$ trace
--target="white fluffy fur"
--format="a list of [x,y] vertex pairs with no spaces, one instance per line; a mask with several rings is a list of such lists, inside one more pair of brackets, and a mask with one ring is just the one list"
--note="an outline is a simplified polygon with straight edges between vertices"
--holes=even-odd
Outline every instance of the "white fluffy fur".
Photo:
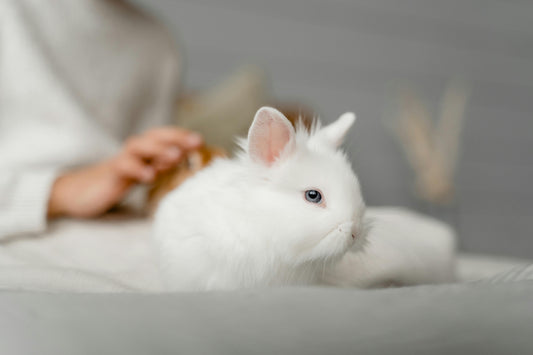
[[[357,179],[343,153],[337,150],[335,139],[340,141],[355,119],[349,115],[322,129],[317,126],[310,134],[302,128],[290,131],[291,148],[282,150],[276,161],[271,165],[250,158],[247,147],[254,143],[249,141],[243,143],[244,151],[233,160],[221,159],[197,174],[167,196],[162,202],[155,218],[155,239],[161,262],[161,269],[170,289],[191,290],[230,289],[246,287],[318,283],[326,268],[338,261],[354,244],[360,244],[364,236],[363,227],[364,204]],[[263,108],[256,115],[248,136],[257,137],[253,132],[254,126],[270,126],[261,124],[261,120],[275,115],[286,125],[288,120],[275,109]],[[304,192],[309,189],[318,189],[322,192],[324,205],[316,205],[305,200]],[[265,130],[264,136],[273,133]]]
[[[392,224],[377,229],[387,235],[384,239],[377,234],[377,240],[370,244],[371,260],[362,253],[367,227],[364,204],[358,181],[346,157],[337,147],[356,118],[349,112],[335,122],[323,128],[317,123],[310,133],[301,127],[294,130],[287,125],[288,121],[280,112],[270,108],[262,108],[257,113],[247,139],[240,142],[243,150],[235,159],[221,159],[197,174],[164,198],[155,217],[155,243],[159,256],[162,275],[170,290],[206,290],[289,285],[332,284],[347,286],[369,286],[369,279],[387,280],[400,276],[393,268],[385,273],[374,259],[383,261],[387,254],[403,260],[414,255],[416,269],[425,270],[427,266],[418,262],[420,255],[428,255],[426,246],[433,247],[431,243],[421,243],[422,247],[409,252],[409,244],[402,244],[401,238],[420,223],[412,218],[404,227],[404,233],[397,235],[396,231],[400,226]],[[449,269],[450,260],[449,255],[451,235],[445,231],[437,246],[444,245],[446,261],[437,261],[436,269]],[[319,205],[305,201],[304,192],[309,189],[321,190],[324,202]],[[271,155],[257,150],[270,149],[278,157],[271,162]],[[424,235],[410,237],[426,239],[428,230],[419,229]],[[431,282],[432,272],[426,272],[426,280]],[[398,252],[394,255],[395,245],[403,245]],[[434,281],[446,279],[438,274]]]

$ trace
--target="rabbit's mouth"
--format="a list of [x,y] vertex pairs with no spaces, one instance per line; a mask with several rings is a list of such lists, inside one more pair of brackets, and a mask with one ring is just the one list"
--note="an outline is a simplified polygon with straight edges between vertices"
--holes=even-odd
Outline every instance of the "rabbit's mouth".
[[351,239],[355,239],[357,238],[357,234],[353,230],[353,221],[347,221],[341,223],[328,232],[324,238],[325,239],[334,238],[338,238],[338,237],[343,235],[347,236],[351,236]]
[[353,220],[341,223],[332,229],[324,236],[317,240],[307,240],[298,244],[296,248],[297,253],[301,255],[305,255],[304,259],[318,259],[327,258],[331,259],[332,257],[345,255],[344,254],[358,239],[357,233],[352,232]]
[[347,248],[357,240],[357,234],[353,230],[353,221],[347,221],[340,224],[329,232],[325,237],[320,244],[324,241],[332,246],[336,246],[342,254],[344,248]]

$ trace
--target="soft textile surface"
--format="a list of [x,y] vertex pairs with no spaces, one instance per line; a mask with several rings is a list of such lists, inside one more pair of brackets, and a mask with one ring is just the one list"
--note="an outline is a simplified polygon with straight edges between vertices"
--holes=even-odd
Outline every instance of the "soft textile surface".
[[151,224],[149,220],[131,217],[126,215],[110,215],[103,219],[90,221],[64,220],[52,224],[47,233],[38,236],[14,238],[0,242],[0,288],[51,291],[97,292],[150,291],[160,290],[161,286],[149,239]]
[[472,284],[429,286],[376,290],[362,290],[329,288],[296,288],[154,295],[124,294],[96,295],[7,292],[0,293],[0,317],[2,353],[51,355],[74,354],[111,354],[115,355],[156,354],[303,354],[307,355],[320,354],[410,354],[517,354],[533,354],[533,306],[533,281],[491,284]]
[[[54,223],[46,234],[32,237],[13,238],[0,242],[0,289],[16,290],[89,292],[162,291],[162,285],[157,270],[157,263],[152,254],[152,247],[150,238],[151,220],[130,217],[123,215],[110,215],[103,219],[90,221],[65,220]],[[458,272],[461,280],[472,280],[492,276],[525,262],[511,261],[471,256],[459,257]],[[409,262],[409,258],[395,256],[392,250],[380,262],[380,271],[389,269],[400,270],[405,266],[403,273],[415,273]],[[416,253],[417,240],[411,239],[415,253],[410,257],[416,260],[415,266],[423,260],[424,265],[431,263],[432,258],[430,252],[439,252],[429,250],[428,245]],[[377,258],[370,248],[369,257]],[[433,265],[427,265],[424,269],[428,269]]]
[[132,293],[127,291],[160,291],[161,287],[149,243],[150,221],[117,217],[88,222],[62,221],[54,224],[47,235],[31,238],[16,238],[3,242],[0,248],[0,302],[1,353],[50,355],[73,354],[242,354],[419,354],[532,354],[533,340],[530,333],[533,326],[533,266],[518,269],[519,262],[472,256],[459,257],[458,274],[465,280],[493,276],[483,282],[373,290],[326,288],[299,288],[243,290],[232,292],[161,294]]

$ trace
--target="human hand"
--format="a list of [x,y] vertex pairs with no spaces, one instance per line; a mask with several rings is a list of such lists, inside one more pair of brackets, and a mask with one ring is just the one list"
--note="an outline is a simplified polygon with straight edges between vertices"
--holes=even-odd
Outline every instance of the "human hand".
[[203,145],[203,138],[196,133],[173,127],[163,127],[150,130],[139,136],[130,137],[123,146],[121,152],[111,159],[91,166],[68,172],[57,178],[52,188],[48,205],[48,218],[63,216],[86,218],[94,217],[104,213],[122,200],[126,195],[130,188],[139,183],[152,183],[157,176],[173,167],[183,159],[187,151],[196,149]]

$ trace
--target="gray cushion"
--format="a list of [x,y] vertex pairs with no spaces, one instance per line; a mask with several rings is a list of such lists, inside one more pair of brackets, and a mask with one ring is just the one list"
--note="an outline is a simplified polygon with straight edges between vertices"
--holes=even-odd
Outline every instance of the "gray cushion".
[[393,354],[533,354],[533,281],[461,284],[374,290],[311,288],[296,288],[205,293],[160,294],[59,294],[28,292],[3,292],[0,296],[0,320],[2,332],[2,353],[15,354],[173,354]]

